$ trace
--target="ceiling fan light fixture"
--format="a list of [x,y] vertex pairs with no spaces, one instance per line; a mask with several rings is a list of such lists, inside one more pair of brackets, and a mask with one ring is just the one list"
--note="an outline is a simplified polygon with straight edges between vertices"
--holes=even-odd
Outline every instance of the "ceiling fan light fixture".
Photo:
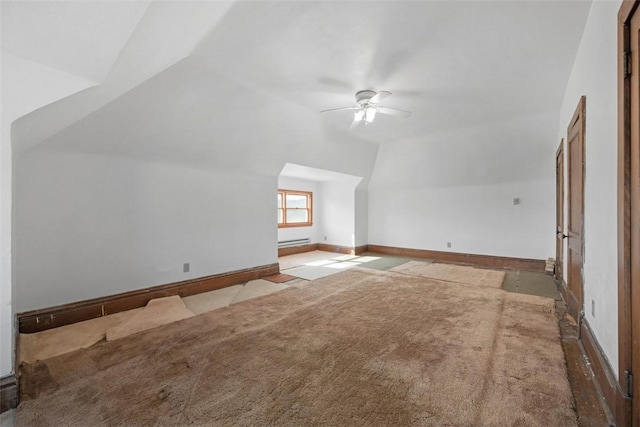
[[411,111],[402,110],[395,108],[382,106],[379,102],[391,96],[391,92],[385,91],[375,91],[367,89],[357,92],[355,97],[356,101],[355,105],[346,107],[335,108],[321,111],[321,113],[334,112],[348,110],[355,110],[352,122],[348,130],[354,130],[363,120],[365,125],[373,122],[377,113],[403,117],[410,117]]
[[365,119],[366,123],[372,123],[375,117],[376,113],[376,109],[372,107],[369,107],[364,110],[365,112]]

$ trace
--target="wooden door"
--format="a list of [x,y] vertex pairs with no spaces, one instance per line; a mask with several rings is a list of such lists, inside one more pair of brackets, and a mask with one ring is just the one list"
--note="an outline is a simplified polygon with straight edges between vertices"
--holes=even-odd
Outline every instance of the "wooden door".
[[618,418],[629,425],[640,426],[640,380],[632,378],[640,371],[640,129],[640,14],[637,1],[623,1],[619,12],[618,41],[618,113],[619,119],[618,152],[618,296],[619,387],[631,401],[629,405],[624,405],[618,412]]
[[562,139],[556,153],[556,254],[555,279],[561,283],[564,282],[563,273],[564,232],[564,151],[563,147],[564,141]]
[[586,99],[583,95],[580,100],[577,108],[568,128],[567,135],[568,165],[568,248],[567,284],[564,296],[570,313],[580,325],[581,319],[580,313],[583,307],[583,252],[584,244],[583,240],[584,224],[584,148]]

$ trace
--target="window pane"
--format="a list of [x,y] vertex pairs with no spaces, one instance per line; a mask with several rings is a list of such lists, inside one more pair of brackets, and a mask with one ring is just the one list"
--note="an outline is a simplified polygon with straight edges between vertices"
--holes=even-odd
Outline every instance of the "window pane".
[[307,208],[307,197],[304,195],[287,194],[286,197],[286,202],[287,208]]
[[278,209],[278,224],[282,224],[283,222],[283,211],[282,209]]
[[278,193],[278,208],[282,208],[283,207],[282,204],[282,193]]
[[308,217],[308,211],[305,209],[287,209],[287,223],[304,223],[309,222]]

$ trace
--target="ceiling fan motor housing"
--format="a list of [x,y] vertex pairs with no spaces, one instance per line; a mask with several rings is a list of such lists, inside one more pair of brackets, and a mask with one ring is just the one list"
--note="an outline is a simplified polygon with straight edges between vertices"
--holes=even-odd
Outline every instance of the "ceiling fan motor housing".
[[376,92],[372,90],[363,90],[356,93],[356,100],[357,104],[363,106],[369,103],[369,102],[376,94]]

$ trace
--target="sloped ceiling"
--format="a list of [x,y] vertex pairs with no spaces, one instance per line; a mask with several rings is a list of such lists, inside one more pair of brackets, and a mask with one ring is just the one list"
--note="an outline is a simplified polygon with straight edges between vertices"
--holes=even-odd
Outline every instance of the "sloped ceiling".
[[310,181],[319,182],[344,181],[352,181],[356,184],[363,178],[320,169],[310,168],[305,166],[287,163],[280,172],[279,177],[298,179],[302,179]]
[[[96,111],[133,88],[187,57],[200,40],[225,14],[234,2],[204,1],[184,2],[135,0],[126,2],[81,0],[77,1],[9,1],[0,2],[2,21],[2,58],[16,56],[86,80],[88,76],[96,80],[95,86],[71,96],[66,97],[35,111],[13,126],[13,149],[18,153],[31,148]],[[31,82],[35,87],[37,82],[15,81],[10,73],[3,73],[2,86],[26,86]],[[17,100],[3,97],[3,109],[7,104],[10,108]],[[25,90],[24,97],[34,96]]]
[[[430,134],[547,113],[556,117],[591,3],[584,1],[479,1],[475,2],[427,1],[326,2],[322,1],[154,2],[129,5],[126,19],[115,19],[120,2],[88,2],[76,10],[73,19],[79,21],[71,38],[59,28],[61,22],[40,17],[67,2],[22,2],[26,13],[38,26],[38,45],[16,41],[34,30],[32,26],[3,25],[2,35],[10,38],[11,53],[38,56],[38,60],[102,81],[101,85],[46,107],[20,119],[14,126],[14,148],[42,145],[125,155],[178,155],[186,161],[213,160],[232,148],[222,146],[236,143],[240,152],[290,150],[297,141],[307,138],[318,144],[325,140],[340,144],[384,144],[417,139]],[[352,105],[356,91],[367,88],[393,92],[384,105],[413,111],[409,119],[379,115],[373,124],[347,132],[352,116],[350,112],[320,114],[319,110]],[[82,45],[98,48],[105,39],[114,40],[102,59],[79,53],[72,39],[93,40]],[[108,20],[97,27],[91,24],[101,8],[114,9],[100,14]],[[112,49],[130,32],[114,63]],[[117,36],[95,35],[102,30],[116,32]],[[131,33],[130,24],[137,21],[137,27]],[[539,139],[548,139],[548,129]]]
[[93,81],[97,83],[102,82],[113,66],[118,56],[148,7],[150,1],[124,2],[82,2],[76,1],[48,2],[12,1],[2,5],[2,51],[30,59],[37,63],[46,65]]

